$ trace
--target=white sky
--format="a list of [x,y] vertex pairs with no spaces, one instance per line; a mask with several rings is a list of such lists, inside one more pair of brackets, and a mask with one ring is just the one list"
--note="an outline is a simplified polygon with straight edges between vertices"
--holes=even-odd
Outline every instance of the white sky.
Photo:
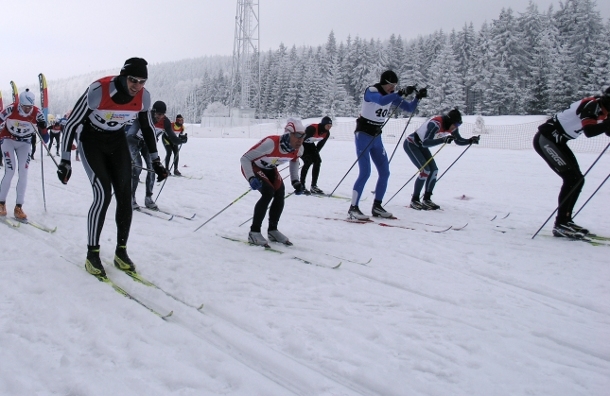
[[[209,55],[231,55],[233,50],[234,24],[237,2],[229,0],[178,0],[155,3],[142,0],[106,0],[103,5],[80,0],[60,0],[49,2],[33,0],[8,1],[0,0],[4,10],[0,27],[2,34],[2,61],[0,65],[0,88],[9,90],[9,81],[13,80],[20,86],[36,82],[38,73],[43,72],[49,80],[114,68],[119,70],[125,59],[134,56],[145,57],[151,64]],[[482,23],[497,18],[502,8],[510,6],[515,12],[524,12],[529,0],[491,0],[483,2],[468,0],[431,0],[427,1],[381,0],[374,2],[367,0],[311,0],[298,2],[289,0],[261,0],[260,5],[260,44],[263,51],[277,48],[282,41],[286,46],[323,45],[332,29],[338,41],[344,41],[350,35],[368,39],[375,38],[386,39],[393,33],[408,39],[440,29],[459,29],[466,23],[473,22],[477,30]],[[598,2],[598,9],[604,19],[610,18],[610,2]],[[558,9],[559,1],[536,0],[540,11],[546,10],[551,3]]]

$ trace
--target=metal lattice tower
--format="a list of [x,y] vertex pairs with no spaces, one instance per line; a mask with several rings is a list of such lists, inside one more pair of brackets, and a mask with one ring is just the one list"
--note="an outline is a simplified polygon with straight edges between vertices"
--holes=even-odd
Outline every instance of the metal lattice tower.
[[231,82],[230,105],[242,109],[250,109],[258,106],[260,95],[259,31],[259,6],[258,1],[250,0],[238,0],[235,21],[235,30]]

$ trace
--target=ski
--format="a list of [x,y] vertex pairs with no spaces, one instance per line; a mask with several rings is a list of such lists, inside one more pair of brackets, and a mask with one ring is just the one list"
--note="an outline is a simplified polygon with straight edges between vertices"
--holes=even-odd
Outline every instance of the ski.
[[501,217],[498,217],[498,215],[492,216],[494,217],[490,219],[490,221],[494,221],[494,220],[498,219],[502,220],[507,218],[511,213],[512,212],[508,212],[507,214]]
[[[137,303],[149,311],[158,316],[162,319],[166,320],[173,315],[173,311],[170,311],[168,314],[164,315],[149,306],[137,298],[133,295],[122,288],[113,281],[107,276],[99,276],[93,275],[96,279],[110,286],[114,290],[121,295]],[[65,257],[60,256],[65,260],[79,267],[86,271],[83,266],[81,266]]]
[[[197,306],[191,304],[183,300],[171,293],[165,290],[153,282],[147,279],[137,272],[135,271],[127,271],[119,270],[124,273],[137,283],[143,284],[148,287],[151,287],[160,291],[169,297],[177,301],[186,306],[193,308],[197,310],[201,310],[204,306],[204,304]],[[112,263],[105,262],[106,265],[110,266],[115,265]]]
[[[290,258],[301,262],[310,265],[322,267],[326,268],[335,269],[339,268],[342,263],[342,261],[335,265],[325,265],[309,259],[294,255],[290,252],[274,248],[268,245],[259,247],[263,247],[265,252],[266,251],[281,254],[289,254]],[[250,246],[257,247],[257,245],[252,244],[248,241],[233,237],[219,234],[216,234],[222,238],[232,241],[246,244]]]
[[53,228],[36,222],[29,219],[22,219],[12,218],[17,222],[33,226],[33,227],[45,232],[53,234],[57,229],[57,226]]
[[139,207],[139,208],[133,210],[142,213],[149,216],[158,218],[163,220],[170,221],[173,219],[174,215],[166,214],[157,210],[154,210],[143,207]]
[[610,241],[610,237],[600,235],[592,233],[588,233],[590,234],[586,234],[586,237],[594,240],[605,241]]
[[593,246],[610,246],[610,240],[599,240],[591,238],[587,236],[582,237],[578,238],[562,237],[556,237],[553,235],[544,235],[546,236],[557,239],[561,239],[567,241],[573,241],[584,242],[589,244]]
[[453,228],[453,226],[445,227],[437,230],[427,229],[420,229],[408,226],[401,225],[395,224],[390,224],[381,222],[377,222],[371,219],[363,220],[354,219],[346,218],[342,218],[324,217],[325,220],[329,220],[344,221],[350,223],[362,224],[366,224],[370,223],[379,225],[383,227],[398,228],[409,230],[422,230],[426,232],[441,233],[448,231]]
[[13,105],[15,106],[18,104],[19,100],[18,88],[17,87],[14,81],[10,81],[10,83],[12,91],[12,95]]
[[182,175],[169,175],[172,177],[188,179],[198,180],[202,180],[203,178],[202,176]]
[[14,228],[19,228],[20,224],[20,222],[15,222],[5,216],[1,216],[0,219],[0,221],[7,225],[8,226]]
[[170,212],[160,209],[148,209],[154,211],[155,211],[168,215],[188,220],[192,220],[195,218],[196,214],[195,212],[192,216],[188,216],[174,213]]
[[47,82],[45,76],[41,73],[38,75],[39,79],[40,95],[41,105],[41,109],[45,118],[45,121],[49,122],[48,121],[48,113],[49,109],[48,108],[49,104],[47,86]]
[[[460,231],[464,229],[468,226],[469,223],[468,222],[461,226],[457,227],[451,226],[450,227],[451,230],[456,231]],[[415,222],[415,223],[433,227],[438,227],[442,229],[446,228],[446,226],[442,226],[428,223],[423,223]]]

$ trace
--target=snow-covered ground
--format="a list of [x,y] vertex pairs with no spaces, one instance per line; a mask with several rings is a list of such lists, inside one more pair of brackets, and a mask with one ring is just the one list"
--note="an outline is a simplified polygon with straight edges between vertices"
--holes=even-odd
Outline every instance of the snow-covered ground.
[[[174,314],[166,322],[86,273],[83,268],[86,249],[86,216],[93,195],[81,165],[74,161],[74,174],[66,187],[57,180],[49,157],[44,157],[47,212],[43,208],[39,154],[31,166],[25,209],[31,219],[59,228],[51,235],[23,224],[17,231],[0,223],[2,274],[0,284],[0,394],[5,395],[471,395],[608,395],[610,384],[610,248],[550,237],[551,220],[536,239],[530,238],[555,208],[560,180],[532,150],[507,150],[473,146],[438,183],[433,197],[443,211],[419,212],[406,208],[412,189],[412,181],[385,207],[399,218],[387,223],[416,230],[325,219],[346,217],[348,200],[290,195],[279,227],[296,245],[283,255],[223,239],[218,234],[246,238],[257,191],[233,202],[249,189],[239,170],[239,157],[259,139],[196,138],[194,133],[181,154],[181,173],[202,179],[169,178],[156,202],[165,210],[186,215],[197,214],[192,222],[178,217],[170,222],[135,212],[128,250],[142,274],[170,294],[139,284],[108,265],[109,277],[157,311]],[[332,140],[325,146],[319,187],[330,193],[356,159],[353,141]],[[575,219],[599,234],[610,235],[610,186],[604,186]],[[400,146],[393,160],[386,201],[416,172]],[[608,175],[610,155],[604,155],[588,176],[578,208]],[[115,243],[114,202],[103,230],[101,254],[107,263],[112,260]],[[451,144],[437,155],[441,174],[464,149]],[[373,170],[361,208],[369,213],[377,174]],[[349,197],[357,172],[354,168],[335,192]],[[583,172],[597,157],[597,153],[577,153]],[[343,262],[336,270],[290,259],[294,254],[327,267]],[[7,203],[9,211],[14,207],[16,176]],[[435,233],[426,231],[466,225],[463,230]],[[195,232],[196,228],[228,206],[226,210]],[[145,189],[140,185],[137,198],[142,203]],[[366,265],[351,262],[372,260]]]

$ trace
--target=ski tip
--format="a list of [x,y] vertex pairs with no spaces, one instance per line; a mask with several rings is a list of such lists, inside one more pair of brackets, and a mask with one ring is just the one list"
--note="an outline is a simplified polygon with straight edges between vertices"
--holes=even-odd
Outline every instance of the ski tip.
[[339,262],[338,264],[330,268],[333,269],[337,269],[341,266],[342,262]]
[[174,314],[173,310],[171,311],[167,314],[165,315],[161,315],[161,319],[166,320]]
[[199,311],[200,311],[204,308],[204,304],[202,303],[199,307],[195,308]]

